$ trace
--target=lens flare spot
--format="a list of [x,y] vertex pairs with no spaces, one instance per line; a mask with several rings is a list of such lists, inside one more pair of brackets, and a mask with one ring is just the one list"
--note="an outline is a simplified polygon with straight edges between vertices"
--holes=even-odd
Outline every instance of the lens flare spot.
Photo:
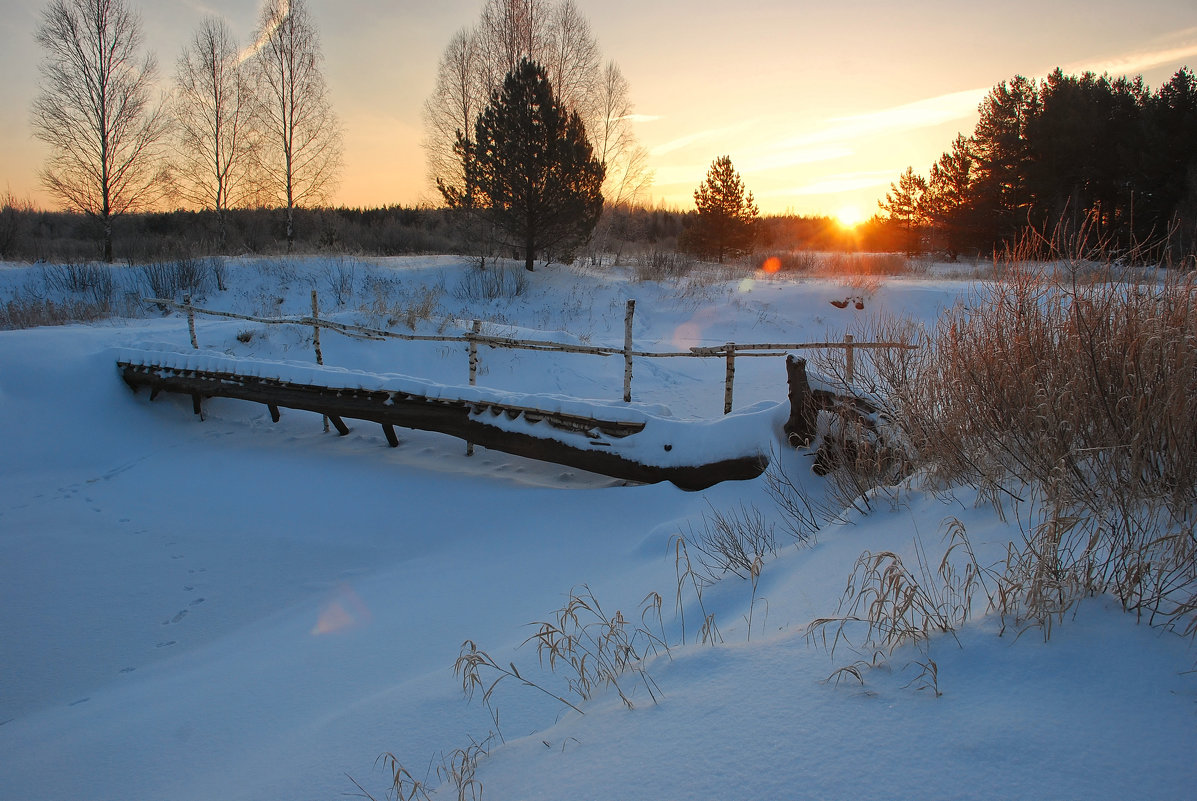
[[774,256],[766,259],[761,267],[762,271],[768,274],[773,274],[779,272],[782,266],[780,258]]
[[338,588],[337,597],[328,602],[321,611],[315,625],[310,633],[314,636],[326,635],[366,625],[371,619],[370,610],[355,592],[348,585]]
[[702,344],[702,337],[703,327],[694,321],[680,324],[674,331],[672,339],[673,344],[679,349],[685,349]]
[[750,277],[747,277],[741,280],[737,288],[737,291],[742,294],[751,292],[755,285],[755,280]]

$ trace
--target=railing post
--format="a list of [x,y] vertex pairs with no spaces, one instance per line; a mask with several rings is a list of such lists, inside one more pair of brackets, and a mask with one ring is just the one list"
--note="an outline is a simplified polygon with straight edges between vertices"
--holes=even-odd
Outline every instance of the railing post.
[[735,344],[729,341],[726,345],[726,364],[725,387],[724,414],[727,415],[731,412],[733,400],[733,391],[735,368]]
[[854,349],[853,345],[854,339],[853,335],[849,334],[845,334],[844,341],[846,346],[845,350],[846,356],[845,379],[846,383],[851,383],[854,379]]
[[623,399],[625,403],[631,403],[631,386],[633,371],[632,347],[633,343],[633,321],[635,306],[635,300],[629,299],[626,304],[624,354],[625,365],[624,378],[624,395]]
[[311,303],[314,334],[314,343],[317,365],[323,365],[323,361],[320,335],[319,312],[317,291],[312,289],[311,296]]
[[198,349],[195,321],[195,315],[191,300],[191,296],[189,293],[183,295],[183,300],[186,310],[191,344],[194,349]]
[[473,320],[470,333],[467,335],[468,341],[469,365],[469,371],[468,378],[470,386],[475,386],[478,366],[479,361],[478,356],[478,347],[476,338],[479,334],[481,329],[481,320]]
[[[323,366],[323,361],[322,350],[320,336],[319,311],[317,291],[314,288],[311,292],[311,302],[314,336],[314,345],[317,364]],[[326,434],[329,430],[329,417],[326,415],[322,415],[323,425],[323,429]]]
[[[477,338],[481,330],[481,321],[476,319],[472,323],[471,330],[467,336],[468,342],[469,364],[469,386],[476,386],[477,369],[479,361],[478,354],[478,347]],[[469,457],[474,455],[474,444],[467,440],[466,447],[466,455]]]

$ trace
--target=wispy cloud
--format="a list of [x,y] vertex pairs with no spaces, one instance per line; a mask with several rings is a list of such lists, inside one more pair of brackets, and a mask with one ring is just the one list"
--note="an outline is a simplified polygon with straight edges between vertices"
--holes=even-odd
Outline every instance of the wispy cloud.
[[681,149],[700,141],[719,138],[742,132],[755,126],[755,122],[747,121],[736,125],[706,130],[680,137],[652,148],[651,155],[657,157],[665,155]]
[[257,54],[268,42],[278,28],[290,13],[290,0],[277,0],[277,13],[274,19],[276,23],[271,29],[262,31],[254,43],[243,50],[239,57],[239,62],[243,62]]
[[885,185],[893,182],[895,174],[892,170],[880,171],[854,172],[829,176],[820,180],[800,186],[771,191],[761,197],[793,195],[817,195],[832,194]]
[[654,122],[665,118],[661,115],[629,114],[620,118],[635,123],[645,123]]
[[828,144],[797,148],[773,148],[759,155],[751,156],[741,163],[741,171],[745,173],[761,172],[808,164],[830,161],[854,155],[856,151],[852,147],[842,144]]
[[976,113],[979,104],[988,92],[988,87],[955,92],[861,114],[830,118],[828,127],[800,135],[778,143],[777,148],[797,147],[826,143],[841,143],[870,136],[888,135],[936,126],[955,120],[964,119]]
[[[1148,69],[1165,64],[1184,61],[1197,56],[1197,42],[1184,45],[1139,52],[1130,53],[1099,61],[1079,62],[1062,68],[1065,73],[1072,74],[1090,70],[1097,73],[1108,73],[1115,76],[1136,74]],[[1190,29],[1182,34],[1193,35],[1197,34],[1197,29]]]

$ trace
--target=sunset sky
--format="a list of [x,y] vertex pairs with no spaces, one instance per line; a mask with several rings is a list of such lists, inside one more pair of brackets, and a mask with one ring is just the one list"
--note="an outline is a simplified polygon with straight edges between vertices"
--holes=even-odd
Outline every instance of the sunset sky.
[[[970,2],[959,0],[740,0],[576,0],[589,19],[605,57],[616,59],[631,85],[640,142],[649,149],[656,176],[651,199],[687,209],[713,158],[728,154],[765,213],[872,215],[891,183],[908,166],[925,173],[958,132],[972,133],[977,105],[993,85],[1018,73],[1040,78],[1053,68],[1142,75],[1154,91],[1184,64],[1197,68],[1197,3],[1192,0],[1128,0]],[[439,55],[454,32],[477,21],[483,0],[308,0],[323,41],[331,100],[345,127],[345,171],[334,203],[358,207],[438,201],[426,184],[421,108],[432,88]],[[34,0],[0,0],[0,109],[0,190],[53,209],[37,178],[46,150],[32,137],[28,112],[37,88],[40,52],[33,38],[43,4]],[[259,11],[256,0],[129,0],[142,15],[144,42],[157,56],[164,89],[184,44],[208,13],[225,17],[243,44],[249,40]]]

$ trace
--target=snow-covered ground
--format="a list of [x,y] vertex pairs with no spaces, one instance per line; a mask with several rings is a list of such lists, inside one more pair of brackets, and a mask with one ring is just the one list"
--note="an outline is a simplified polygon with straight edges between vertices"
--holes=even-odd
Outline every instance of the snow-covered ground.
[[[233,400],[209,400],[201,423],[187,398],[132,393],[115,372],[115,349],[188,350],[186,318],[156,313],[92,324],[0,332],[0,798],[6,801],[332,799],[362,792],[388,797],[387,752],[439,797],[457,797],[436,769],[458,749],[483,744],[475,778],[487,799],[1177,799],[1194,797],[1197,696],[1190,643],[1136,624],[1104,598],[1088,601],[1045,642],[1038,632],[998,637],[998,621],[983,616],[920,651],[906,647],[858,681],[825,682],[834,669],[873,658],[841,646],[832,655],[803,636],[809,621],[834,612],[856,558],[864,550],[894,550],[914,565],[919,544],[937,561],[946,518],[957,518],[986,558],[997,559],[1014,531],[966,494],[950,500],[911,490],[820,530],[813,546],[784,545],[763,567],[758,586],[732,575],[705,590],[701,609],[685,584],[679,617],[675,535],[694,536],[712,510],[757,510],[778,519],[762,478],[688,493],[667,484],[637,486],[481,449],[467,458],[464,442],[434,434],[400,431],[401,447],[389,449],[379,426],[355,421],[348,438],[324,433],[319,415],[286,411],[275,425],[265,407]],[[490,332],[621,347],[626,299],[636,299],[635,345],[642,350],[679,350],[695,345],[840,339],[880,311],[929,320],[969,289],[964,279],[893,278],[863,292],[864,310],[829,303],[862,292],[839,282],[764,277],[665,284],[633,281],[629,273],[553,266],[531,275],[522,296],[472,300],[464,259],[430,257],[371,261],[332,259],[230,261],[226,291],[208,290],[197,304],[249,314],[307,314],[313,287],[320,292],[322,313],[344,322],[381,325],[432,298],[434,317],[416,323],[419,333],[460,333],[481,318]],[[668,649],[644,664],[657,699],[632,675],[621,682],[634,710],[611,688],[583,702],[522,643],[581,587],[631,625],[646,625],[642,602],[659,592]],[[623,359],[482,349],[478,385],[497,391],[559,395],[610,403],[622,396]],[[464,346],[351,339],[324,331],[321,348],[327,366],[414,377],[444,387],[468,383]],[[723,360],[637,360],[633,398],[684,421],[718,417],[723,405]],[[200,317],[197,341],[209,356],[314,362],[310,330]],[[468,703],[452,666],[466,640],[581,708],[582,713],[507,678],[490,697],[499,728],[478,694]],[[735,410],[786,400],[785,371],[780,358],[737,359]],[[0,303],[46,289],[42,267],[2,265]],[[778,464],[817,499],[826,492],[804,452],[784,452],[777,430]],[[723,641],[715,647],[694,642],[704,612],[713,615]],[[929,655],[938,669],[937,698],[924,672]]]

